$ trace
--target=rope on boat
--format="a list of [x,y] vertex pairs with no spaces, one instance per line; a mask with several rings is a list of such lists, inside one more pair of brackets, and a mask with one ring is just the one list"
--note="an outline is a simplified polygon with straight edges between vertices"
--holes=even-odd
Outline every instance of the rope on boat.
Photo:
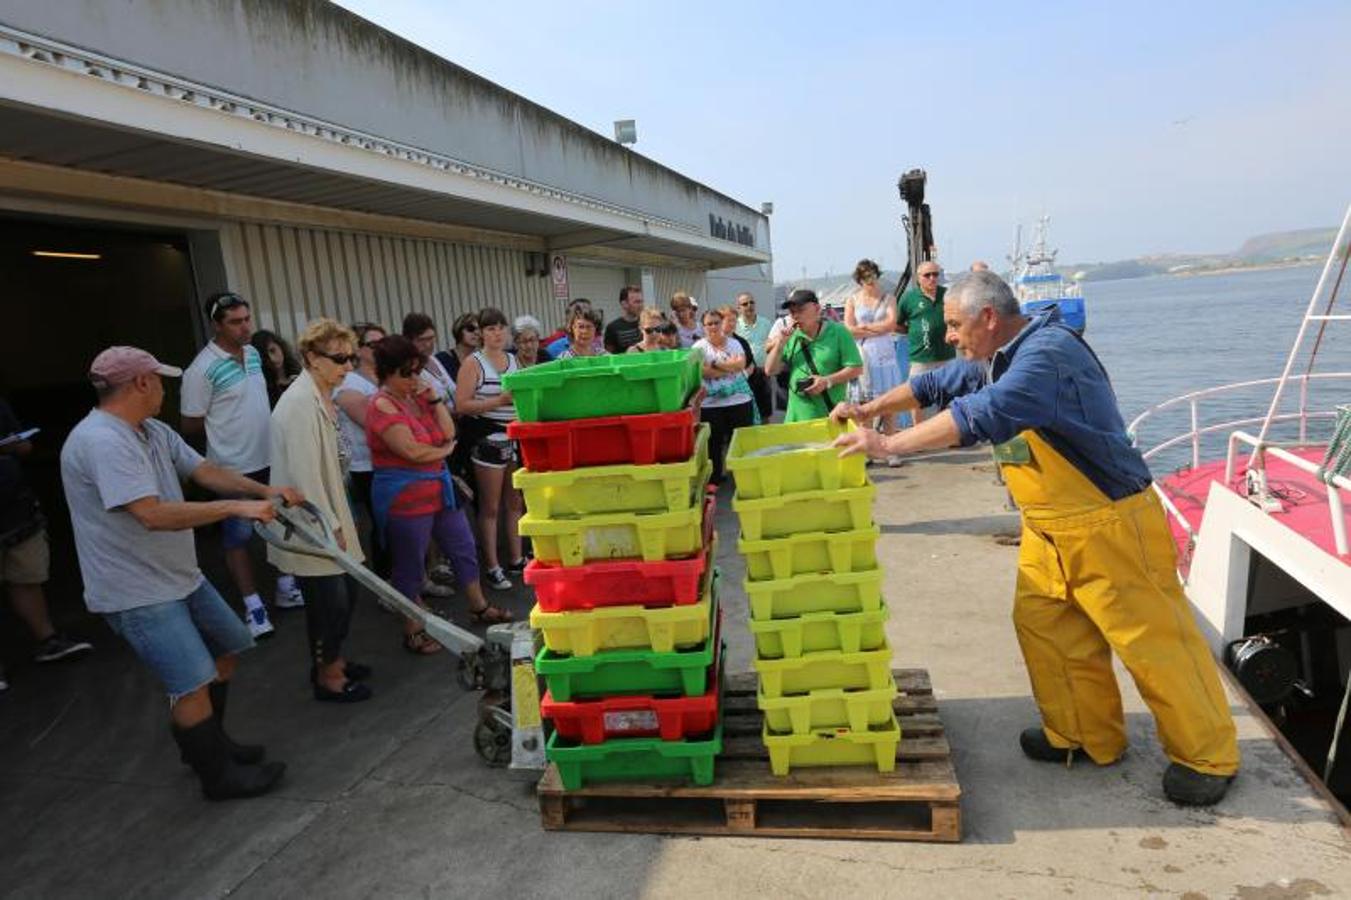
[[1327,484],[1335,476],[1351,477],[1351,404],[1337,406],[1337,417],[1324,459],[1319,471],[1320,478]]

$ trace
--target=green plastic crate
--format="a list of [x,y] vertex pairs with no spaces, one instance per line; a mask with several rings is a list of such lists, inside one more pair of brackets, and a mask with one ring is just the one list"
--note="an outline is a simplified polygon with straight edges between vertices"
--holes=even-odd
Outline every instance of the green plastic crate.
[[882,608],[882,589],[883,573],[880,568],[868,571],[843,573],[816,573],[794,576],[788,579],[767,581],[746,581],[744,585],[748,597],[752,619],[759,622],[790,618],[809,613],[837,613],[874,612]]
[[774,698],[828,689],[881,689],[893,683],[890,648],[885,644],[877,650],[846,653],[839,651],[820,651],[792,658],[754,660],[753,665],[759,676],[760,691],[765,697]]
[[592,656],[582,657],[558,654],[544,646],[536,657],[535,666],[537,673],[544,677],[554,701],[568,702],[576,698],[630,694],[676,694],[689,697],[703,695],[708,689],[707,678],[720,657],[720,630],[719,601],[714,593],[711,605],[711,637],[699,647],[662,653],[642,649],[601,651]]
[[749,542],[811,532],[837,532],[867,529],[872,521],[872,506],[876,491],[875,485],[853,488],[805,491],[772,498],[750,499],[733,498],[732,507],[739,515],[742,536]]
[[[844,425],[825,418],[808,421],[737,428],[728,451],[726,466],[735,476],[737,497],[747,499],[768,498],[801,491],[861,487],[867,483],[864,456],[859,453],[841,460],[838,450],[828,445],[839,436],[858,427],[852,422]],[[783,452],[763,453],[781,447]],[[799,449],[787,449],[798,445],[806,445]]]
[[880,536],[880,529],[875,525],[865,529],[841,532],[809,532],[778,538],[752,541],[743,539],[738,542],[738,552],[745,557],[748,577],[752,581],[783,579],[802,574],[827,572],[840,573],[877,569],[876,544]]
[[839,766],[875,766],[878,772],[889,772],[895,769],[897,751],[901,737],[901,728],[893,715],[886,724],[872,727],[865,731],[842,729],[820,729],[807,734],[773,734],[766,724],[762,737],[770,755],[771,769],[774,775],[788,775],[793,767]]
[[556,519],[620,512],[676,512],[686,510],[700,502],[711,473],[708,451],[710,427],[701,423],[696,430],[694,453],[688,461],[676,463],[645,465],[616,465],[579,468],[552,472],[532,472],[520,468],[513,476],[514,486],[523,492],[526,508],[539,517]]
[[602,782],[688,779],[697,785],[705,786],[713,783],[716,757],[722,752],[722,724],[720,719],[714,732],[705,740],[664,741],[658,738],[620,738],[589,745],[562,739],[556,731],[546,744],[546,758],[557,767],[564,790],[576,790],[588,783]]
[[787,618],[751,621],[748,626],[754,638],[758,657],[767,659],[799,657],[804,653],[831,650],[850,652],[868,651],[879,648],[886,640],[885,627],[888,611],[883,607],[869,612],[810,612]]
[[713,514],[706,501],[677,512],[643,514],[628,512],[586,516],[568,519],[549,519],[532,512],[522,515],[518,525],[520,534],[531,538],[535,556],[544,563],[568,566],[578,566],[588,562],[622,559],[640,559],[650,562],[695,556],[704,547],[704,516]]
[[701,353],[689,350],[669,350],[641,353],[568,358],[533,366],[503,376],[503,387],[512,394],[517,417],[523,422],[560,421],[575,419],[674,412],[684,407],[701,382]]
[[856,732],[866,731],[871,727],[884,725],[894,717],[893,704],[898,691],[894,683],[885,688],[858,690],[831,689],[816,691],[800,696],[769,698],[761,694],[757,696],[757,705],[763,711],[766,725],[770,733],[804,735],[818,729],[847,728]]

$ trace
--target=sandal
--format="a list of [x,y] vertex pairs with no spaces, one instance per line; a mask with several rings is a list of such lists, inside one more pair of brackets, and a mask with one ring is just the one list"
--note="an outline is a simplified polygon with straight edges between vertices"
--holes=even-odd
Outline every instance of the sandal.
[[481,608],[468,610],[470,617],[476,622],[482,624],[491,624],[508,623],[514,621],[514,616],[510,611],[499,608],[490,604],[486,604]]
[[423,629],[404,636],[403,646],[406,651],[415,655],[432,655],[445,649]]

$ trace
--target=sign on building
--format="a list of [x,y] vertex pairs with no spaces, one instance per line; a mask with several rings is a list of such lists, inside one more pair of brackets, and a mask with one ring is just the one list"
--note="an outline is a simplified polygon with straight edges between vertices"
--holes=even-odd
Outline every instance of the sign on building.
[[554,300],[567,302],[570,298],[568,274],[566,257],[561,254],[552,254],[550,260],[550,268]]

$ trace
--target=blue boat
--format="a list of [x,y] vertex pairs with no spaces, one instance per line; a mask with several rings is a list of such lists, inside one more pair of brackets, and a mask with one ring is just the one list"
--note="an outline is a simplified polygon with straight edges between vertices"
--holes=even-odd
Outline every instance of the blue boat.
[[1021,249],[1021,227],[1015,242],[1014,254],[1009,258],[1012,268],[1010,284],[1025,316],[1045,310],[1053,305],[1058,306],[1064,323],[1081,334],[1086,329],[1086,315],[1085,300],[1076,281],[1067,279],[1054,268],[1057,250],[1047,248],[1047,234],[1050,218],[1044,215],[1039,221],[1036,237],[1027,252]]

